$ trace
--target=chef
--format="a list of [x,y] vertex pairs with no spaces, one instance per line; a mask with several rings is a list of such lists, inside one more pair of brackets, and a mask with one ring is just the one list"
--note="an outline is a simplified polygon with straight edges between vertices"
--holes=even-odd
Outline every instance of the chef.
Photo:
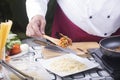
[[[51,36],[55,38],[57,33],[61,33],[69,37],[74,41],[72,42],[89,41],[100,41],[102,38],[107,37],[113,35],[119,35],[120,33],[120,4],[119,6],[120,0],[57,0],[57,6],[55,12],[54,19],[52,27],[52,32]],[[26,35],[32,37],[42,37],[42,34],[45,34],[45,28],[46,22],[45,17],[47,10],[47,5],[49,1],[50,0],[26,0],[26,5],[27,13],[29,20],[29,22],[26,29]]]

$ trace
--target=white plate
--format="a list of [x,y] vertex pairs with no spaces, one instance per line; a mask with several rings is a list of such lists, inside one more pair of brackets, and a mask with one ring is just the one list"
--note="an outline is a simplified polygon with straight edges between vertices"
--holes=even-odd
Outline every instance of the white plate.
[[29,45],[25,44],[21,44],[21,46],[20,44],[21,52],[17,54],[11,56],[11,58],[13,58],[21,56],[27,53],[28,53],[29,49]]
[[[52,72],[62,77],[63,77],[77,73],[85,71],[99,66],[99,64],[92,62],[85,58],[83,58],[73,54],[65,54],[65,55],[57,57],[51,58],[52,59],[43,60],[42,63],[43,67]],[[63,57],[68,57],[69,58],[70,57],[82,63],[84,63],[87,67],[81,70],[77,71],[69,72],[65,72],[55,71],[55,70],[51,68],[50,64],[56,60],[61,58],[65,58]]]
[[15,58],[23,55],[29,52],[27,51],[23,51],[19,53],[14,55],[10,56],[11,58]]

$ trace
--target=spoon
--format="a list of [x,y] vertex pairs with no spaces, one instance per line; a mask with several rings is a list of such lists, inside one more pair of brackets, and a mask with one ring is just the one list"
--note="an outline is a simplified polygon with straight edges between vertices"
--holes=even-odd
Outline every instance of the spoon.
[[57,45],[59,45],[60,40],[56,38],[51,37],[47,35],[43,35],[43,39],[44,38],[48,40]]

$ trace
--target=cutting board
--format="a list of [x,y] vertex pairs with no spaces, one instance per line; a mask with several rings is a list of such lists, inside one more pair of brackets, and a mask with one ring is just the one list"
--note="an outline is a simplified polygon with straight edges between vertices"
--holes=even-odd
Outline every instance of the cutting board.
[[[78,55],[84,57],[89,57],[90,56],[88,52],[87,53],[87,49],[94,48],[99,48],[99,44],[96,42],[73,42],[72,46],[69,46],[70,49],[74,50],[77,54]],[[42,54],[44,59],[46,59],[58,56],[66,54],[67,54],[69,53],[65,53],[61,52],[63,53],[55,51],[50,49],[44,48],[43,47]]]

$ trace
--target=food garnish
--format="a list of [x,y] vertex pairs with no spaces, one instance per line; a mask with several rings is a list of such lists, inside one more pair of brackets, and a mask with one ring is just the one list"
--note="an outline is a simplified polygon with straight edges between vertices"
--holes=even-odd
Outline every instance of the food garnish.
[[61,38],[60,39],[59,46],[63,47],[64,48],[68,47],[68,46],[72,45],[72,40],[68,37],[60,33]]
[[10,55],[14,55],[20,53],[21,52],[20,45],[21,44],[14,44],[10,50]]
[[20,45],[21,45],[21,41],[18,37],[17,34],[15,34],[11,32],[12,33],[9,33],[6,45],[6,51],[8,56],[9,54],[9,56],[17,54],[21,52]]

